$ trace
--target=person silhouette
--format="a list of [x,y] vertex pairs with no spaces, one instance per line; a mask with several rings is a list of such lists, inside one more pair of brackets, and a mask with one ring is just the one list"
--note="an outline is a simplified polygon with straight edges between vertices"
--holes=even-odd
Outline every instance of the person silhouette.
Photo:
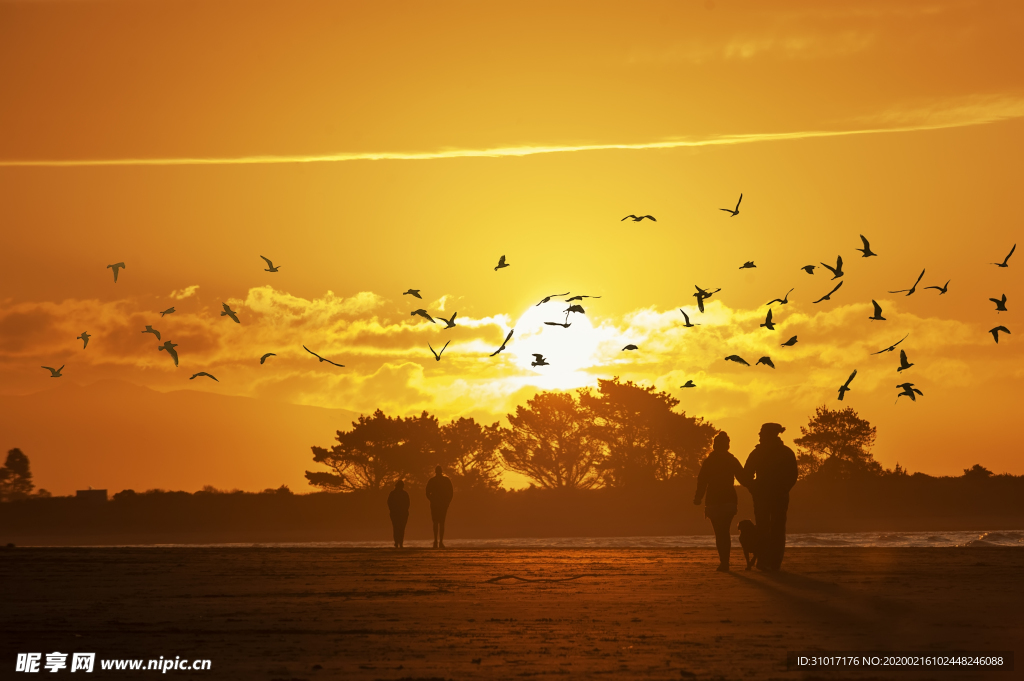
[[409,494],[404,489],[404,483],[401,479],[395,482],[395,487],[388,496],[387,503],[393,528],[394,544],[395,548],[404,548],[404,535],[409,515],[410,499]]
[[732,520],[737,512],[737,496],[734,486],[734,478],[741,480],[746,476],[743,467],[735,456],[729,452],[730,438],[723,430],[715,436],[711,453],[704,459],[697,480],[697,487],[693,501],[694,505],[699,505],[706,492],[705,516],[710,520],[715,533],[716,545],[720,560],[718,571],[727,572],[729,568],[731,545],[730,528]]
[[744,467],[746,478],[745,483],[751,491],[760,545],[756,566],[763,571],[777,571],[781,566],[785,545],[785,529],[790,490],[796,483],[798,471],[795,453],[778,437],[786,429],[778,423],[764,423],[759,432],[760,441],[748,457]]
[[454,494],[452,483],[448,477],[444,476],[442,467],[438,465],[435,469],[436,475],[427,482],[426,489],[426,495],[430,502],[434,539],[433,548],[446,548],[443,543],[446,514]]

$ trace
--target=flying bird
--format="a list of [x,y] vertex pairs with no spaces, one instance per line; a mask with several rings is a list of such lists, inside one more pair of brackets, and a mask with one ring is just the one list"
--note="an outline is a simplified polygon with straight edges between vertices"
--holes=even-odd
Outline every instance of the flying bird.
[[502,255],[499,259],[498,264],[494,269],[496,271],[501,268],[510,266],[510,264],[506,263],[506,256]]
[[62,375],[61,373],[65,365],[62,365],[59,369],[55,369],[51,367],[44,366],[40,367],[46,369],[51,372],[51,377],[61,377]]
[[533,353],[534,360],[531,364],[531,366],[545,366],[550,365],[543,356],[542,354],[538,353]]
[[870,245],[868,240],[863,235],[859,235],[863,243],[863,248],[856,249],[863,253],[862,257],[866,257],[877,256],[877,254],[871,251]]
[[584,308],[580,305],[571,305],[564,311],[567,315],[571,312],[585,313]]
[[267,359],[271,356],[276,356],[276,353],[265,353],[260,359],[260,365],[264,364]]
[[564,296],[569,294],[569,292],[566,292],[562,294],[552,294],[545,297],[538,303],[534,306],[538,306],[545,303],[549,302],[553,297],[557,297]]
[[622,350],[622,351],[633,350],[638,350],[638,346],[634,344],[627,344]]
[[698,387],[693,383],[692,379],[688,379],[685,384],[681,385],[680,388],[689,388]]
[[813,301],[813,304],[819,303],[826,300],[830,300],[831,295],[840,289],[844,282],[842,280],[836,287],[822,297],[815,301]]
[[326,362],[335,366],[343,368],[346,365],[342,365],[327,359],[310,350],[304,345],[302,347],[309,353],[317,357],[320,362]]
[[911,295],[916,291],[916,287],[925,273],[925,270],[922,270],[922,272],[917,279],[914,284],[910,289],[899,290],[895,291],[889,291],[889,293],[893,293],[906,292],[907,296]]
[[409,288],[405,293],[404,291],[402,295],[411,295],[419,299],[423,298],[420,294],[420,289],[413,289]]
[[904,341],[909,335],[908,332],[901,340],[894,344],[877,352],[870,354],[875,355],[880,354],[884,352],[889,352],[894,351],[895,347]]
[[167,314],[170,314],[175,312],[175,307],[172,306],[166,310],[160,312],[161,317],[162,317]]
[[781,346],[788,347],[790,347],[794,345],[798,342],[797,337],[796,335],[786,341],[785,343],[781,344]]
[[113,269],[114,282],[117,283],[118,277],[119,269],[126,267],[124,262],[120,262],[114,264],[108,265],[107,268]]
[[578,295],[570,298],[567,298],[564,302],[580,301],[585,298],[601,298],[601,296]]
[[724,358],[727,361],[731,361],[750,367],[749,363],[747,362],[741,357],[737,355],[731,355]]
[[571,325],[571,323],[565,322],[567,323],[549,322],[544,322],[545,325],[558,326],[565,328],[569,328]]
[[409,316],[414,316],[418,315],[428,320],[432,323],[436,323],[436,320],[429,315],[426,310],[422,309],[418,309],[411,312]]
[[681,309],[680,308],[680,312],[683,314],[685,322],[684,327],[689,328],[696,326],[695,324],[691,323],[689,318],[686,312]]
[[785,295],[783,299],[779,299],[777,298],[770,301],[765,305],[770,305],[776,302],[783,304],[783,305],[788,304],[788,296],[795,288],[791,288]]
[[820,264],[833,273],[833,280],[841,277],[845,274],[842,270],[843,261],[841,256],[837,256],[837,264],[835,268],[822,262]]
[[189,380],[192,380],[198,377],[204,376],[212,379],[218,382],[220,381],[213,375],[206,372],[199,372],[191,376]]
[[81,332],[83,333],[79,336],[75,338],[83,340],[83,350],[87,347],[91,335],[86,332]]
[[897,403],[899,397],[905,395],[909,396],[914,401],[916,401],[916,395],[923,395],[923,392],[918,389],[913,387],[914,383],[905,383],[895,386],[903,389],[903,391],[897,395]]
[[942,286],[928,286],[923,288],[927,289],[935,289],[939,291],[939,295],[946,294],[948,285],[951,280],[947,280],[946,284]]
[[900,365],[897,369],[897,372],[901,372],[906,369],[908,369],[914,365],[913,363],[909,363],[905,350],[901,349],[900,352]]
[[887,319],[882,316],[882,309],[880,305],[874,300],[872,300],[874,311],[873,315],[868,319],[873,320],[878,320],[883,321]]
[[495,352],[490,355],[492,357],[504,350],[508,341],[509,341],[513,334],[514,328],[508,332],[506,337],[500,347]]
[[714,294],[720,291],[720,288],[713,291],[709,292],[695,285],[697,292],[692,296],[697,297],[698,307],[701,312],[704,312],[704,307],[703,302]]
[[757,365],[763,364],[772,368],[772,370],[776,368],[773,362],[769,356],[763,356],[754,364]]
[[1005,292],[1000,299],[990,298],[989,300],[995,303],[997,312],[1008,311],[1005,305],[1007,298]]
[[999,331],[1010,335],[1010,331],[1004,326],[999,326],[994,328],[989,331],[992,334],[997,344],[999,341],[999,335],[998,337]]
[[770,330],[774,330],[775,328],[774,322],[772,320],[772,311],[773,310],[769,309],[766,316],[765,322],[759,325],[760,327],[764,327]]
[[458,312],[453,312],[452,316],[448,319],[441,317],[437,318],[446,323],[445,330],[455,327],[457,325],[453,322]]
[[146,325],[144,330],[140,333],[150,333],[156,336],[161,341],[161,336],[159,331],[155,329],[150,325]]
[[753,261],[747,261],[738,269],[756,268],[756,266]]
[[807,273],[812,275],[814,274],[814,270],[818,266],[812,265],[805,265],[807,266],[803,266],[799,269],[801,269]]
[[623,218],[619,221],[623,221],[631,218],[635,222],[643,221],[644,217],[656,222],[656,220],[653,216],[649,215],[637,216],[632,214]]
[[[1009,253],[1004,259],[1001,263],[991,263],[999,267],[1008,267],[1008,260],[1013,254],[1015,250],[1016,244],[1014,245]],[[115,282],[116,280],[116,269],[115,271]]]
[[265,271],[268,272],[274,273],[278,272],[280,266],[274,266],[271,260],[261,255],[260,257],[265,261],[268,267]]
[[846,392],[851,390],[850,384],[857,374],[857,370],[854,370],[848,378],[846,382],[839,388],[839,392],[838,399],[842,401]]
[[436,352],[428,341],[428,347],[431,351],[434,356],[435,361],[440,361],[441,354],[445,351],[444,350],[450,342],[450,340],[445,343],[440,352]]
[[163,350],[167,351],[172,358],[174,362],[176,367],[178,366],[178,354],[174,349],[177,345],[168,340],[164,342],[161,346],[158,346],[158,351]]
[[729,212],[731,215],[731,217],[735,217],[738,213],[740,204],[742,202],[743,194],[741,193],[738,201],[736,205],[735,209],[729,209],[721,208],[720,210],[725,212]]
[[228,316],[236,323],[240,323],[238,318],[236,312],[231,309],[228,304],[222,302],[223,310],[220,314],[220,316]]

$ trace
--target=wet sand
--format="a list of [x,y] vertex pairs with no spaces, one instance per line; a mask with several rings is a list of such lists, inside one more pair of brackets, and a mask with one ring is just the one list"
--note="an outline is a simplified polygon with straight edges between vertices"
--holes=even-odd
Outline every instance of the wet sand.
[[[0,552],[0,581],[4,586],[0,638],[4,666],[12,667],[17,652],[96,652],[98,658],[205,658],[213,661],[209,672],[168,671],[168,679],[502,679],[553,675],[597,679],[1012,678],[1015,673],[946,670],[807,673],[785,669],[789,650],[1014,650],[1024,639],[1024,550],[1013,548],[789,548],[782,573],[770,574],[742,570],[742,555],[735,550],[733,573],[716,573],[717,560],[708,549],[476,549],[422,550],[254,548],[19,548]],[[154,675],[96,671],[96,676],[129,678]]]

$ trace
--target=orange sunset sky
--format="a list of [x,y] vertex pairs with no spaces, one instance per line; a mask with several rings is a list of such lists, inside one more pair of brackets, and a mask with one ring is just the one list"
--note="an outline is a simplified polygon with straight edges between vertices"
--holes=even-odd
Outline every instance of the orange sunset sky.
[[[0,448],[21,447],[31,459],[37,485],[63,495],[83,487],[197,489],[205,484],[254,490],[286,483],[303,492],[312,444],[326,446],[359,412],[499,419],[541,389],[573,389],[615,376],[657,386],[681,399],[680,408],[727,430],[742,462],[764,420],[785,424],[789,442],[817,405],[851,406],[879,429],[874,455],[884,464],[942,476],[979,462],[997,472],[1024,474],[1019,394],[1024,375],[1023,252],[994,267],[1023,238],[1024,6],[1017,2],[435,2],[90,1],[0,2],[0,407]],[[541,324],[563,319],[564,302],[535,306],[546,294],[593,294],[568,330]],[[799,269],[843,256],[845,285],[827,302],[811,304],[837,284],[821,266],[811,276]],[[148,323],[178,345],[180,368],[142,330]],[[897,375],[898,354],[869,355],[905,336],[910,370]],[[775,307],[776,332],[760,329],[769,301],[792,288],[789,305]],[[418,307],[457,320],[449,332],[409,313]],[[723,361],[730,354],[774,359],[776,370]],[[925,392],[915,404],[895,397],[903,380]],[[720,290],[699,314],[693,285]],[[843,403],[836,392],[854,368],[859,372]],[[870,321],[872,298],[882,304],[887,321]],[[218,314],[224,301],[239,313],[240,325]],[[1012,331],[996,344],[987,330],[1001,324]],[[861,233],[880,257],[860,258]],[[544,352],[551,366],[531,368],[532,352]],[[654,215],[658,222],[619,221],[630,213]],[[914,296],[887,293],[910,286],[926,270]],[[346,366],[319,364],[302,345]],[[116,285],[106,264],[126,262]],[[452,341],[438,363],[427,349]],[[197,371],[213,372],[221,382],[188,378]],[[721,211],[745,195],[738,217]],[[506,352],[489,357],[514,326]],[[1007,313],[988,301],[1006,293]],[[422,289],[422,302],[401,294],[408,288]],[[947,294],[921,289],[950,281]],[[700,326],[684,328],[680,307]],[[282,267],[268,274],[260,254]],[[55,380],[41,366],[66,367]],[[503,253],[511,267],[493,270]],[[75,336],[93,334],[87,350]]]

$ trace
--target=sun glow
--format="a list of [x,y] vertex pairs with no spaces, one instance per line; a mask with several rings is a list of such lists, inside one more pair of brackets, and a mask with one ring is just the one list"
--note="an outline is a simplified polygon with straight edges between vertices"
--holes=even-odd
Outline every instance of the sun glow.
[[[509,346],[516,365],[532,374],[530,382],[546,389],[569,389],[592,383],[594,378],[583,370],[598,364],[599,331],[593,327],[585,314],[571,312],[566,320],[565,310],[568,304],[558,299],[544,304],[528,308],[515,323],[515,343]],[[545,366],[532,366],[535,360],[534,353],[539,353],[549,363]],[[548,325],[544,322],[569,323],[569,328]]]

